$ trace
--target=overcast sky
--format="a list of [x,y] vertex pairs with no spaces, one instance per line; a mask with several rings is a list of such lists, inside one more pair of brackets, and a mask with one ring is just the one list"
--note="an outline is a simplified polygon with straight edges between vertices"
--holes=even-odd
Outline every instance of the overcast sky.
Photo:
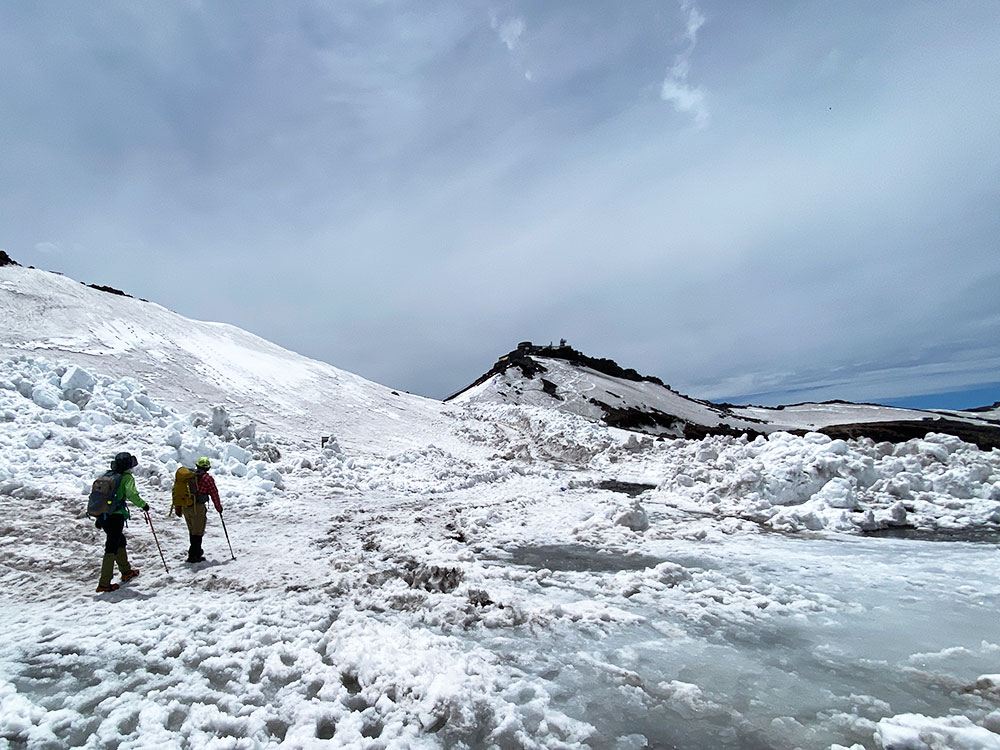
[[1000,2],[641,0],[226,2],[11,2],[0,3],[0,247],[20,262],[123,289],[193,318],[233,323],[289,348],[396,388],[439,398],[460,389],[521,340],[558,341],[658,377],[691,396],[763,403],[835,398],[884,401],[963,390],[973,406],[1000,398]]

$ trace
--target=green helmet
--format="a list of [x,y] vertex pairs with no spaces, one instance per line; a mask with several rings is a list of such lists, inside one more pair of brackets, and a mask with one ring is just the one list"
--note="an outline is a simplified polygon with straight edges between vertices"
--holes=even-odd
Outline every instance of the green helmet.
[[206,457],[200,457],[196,462],[196,467],[206,469],[210,469],[211,465],[210,460]]

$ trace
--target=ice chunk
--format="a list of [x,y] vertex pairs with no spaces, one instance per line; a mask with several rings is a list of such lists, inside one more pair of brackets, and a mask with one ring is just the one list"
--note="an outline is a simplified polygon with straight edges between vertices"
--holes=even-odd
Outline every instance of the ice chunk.
[[31,399],[39,406],[45,409],[53,409],[57,408],[61,400],[61,392],[54,386],[48,383],[44,383],[34,387],[31,392]]
[[648,529],[650,524],[648,517],[645,511],[638,501],[634,501],[632,506],[619,514],[614,520],[616,524],[624,526],[635,531],[644,531]]
[[60,386],[63,391],[68,393],[74,390],[79,390],[92,393],[97,381],[95,377],[79,366],[73,365],[67,369],[60,382]]
[[996,710],[988,714],[983,721],[983,726],[991,731],[1000,735],[1000,710]]
[[83,423],[91,426],[102,427],[110,425],[114,423],[114,420],[109,416],[103,413],[89,410],[83,413]]
[[230,427],[231,422],[227,410],[222,406],[215,406],[212,411],[210,431],[214,434],[225,439],[229,439],[232,435]]
[[153,418],[148,410],[134,399],[130,398],[126,403],[126,410],[131,413],[134,414],[144,421],[149,421]]
[[852,509],[856,507],[856,500],[854,490],[850,482],[846,479],[838,477],[832,479],[814,496],[816,500],[820,500],[830,507],[835,508]]
[[29,432],[24,439],[24,444],[31,449],[36,449],[42,446],[49,435],[48,433],[37,429]]
[[661,582],[669,586],[675,586],[684,581],[691,579],[692,575],[687,569],[680,565],[668,561],[659,564],[652,569],[652,574]]
[[976,725],[967,716],[951,716],[939,718],[932,718],[917,714],[902,714],[883,719],[878,722],[875,737],[876,745],[882,750],[937,750],[942,747],[951,750],[1000,750],[1000,736],[983,727]]
[[250,452],[235,444],[230,443],[225,446],[223,453],[225,457],[232,458],[241,464],[246,464],[253,459]]

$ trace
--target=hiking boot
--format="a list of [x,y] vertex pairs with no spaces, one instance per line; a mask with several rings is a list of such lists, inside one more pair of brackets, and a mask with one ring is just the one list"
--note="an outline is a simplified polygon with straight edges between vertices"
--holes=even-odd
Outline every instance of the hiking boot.
[[119,584],[113,583],[109,585],[99,585],[96,589],[97,593],[106,592],[110,592],[119,589]]
[[192,563],[203,562],[205,559],[201,545],[202,535],[198,535],[190,534],[190,545],[188,555],[187,562]]
[[139,568],[133,568],[130,572],[121,574],[121,580],[123,583],[139,575]]

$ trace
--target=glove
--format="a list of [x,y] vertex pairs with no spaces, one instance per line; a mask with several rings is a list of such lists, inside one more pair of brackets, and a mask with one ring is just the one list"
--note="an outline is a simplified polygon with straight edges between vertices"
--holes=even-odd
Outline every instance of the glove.
[[175,506],[174,509],[175,514],[179,517],[182,516],[182,511],[180,506]]
[[139,506],[141,510],[146,511],[148,510],[149,506],[149,504],[144,501],[140,501],[142,504]]

